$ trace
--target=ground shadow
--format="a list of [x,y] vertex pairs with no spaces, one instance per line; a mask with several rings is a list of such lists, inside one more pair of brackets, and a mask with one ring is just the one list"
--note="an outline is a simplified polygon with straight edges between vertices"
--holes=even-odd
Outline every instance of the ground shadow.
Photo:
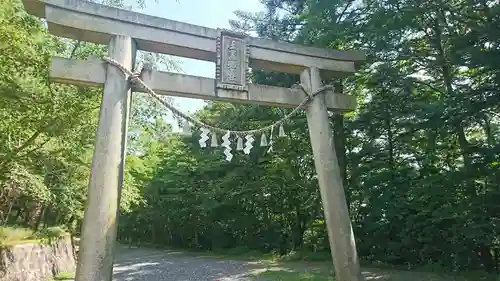
[[[332,280],[333,268],[330,262],[281,262],[236,260],[216,258],[211,256],[160,249],[142,248],[131,249],[122,247],[117,250],[114,271],[114,281],[160,281],[246,281],[276,281],[281,280],[293,281],[297,280],[324,281]],[[469,281],[492,280],[496,279],[484,279],[477,276],[470,278],[453,276],[424,272],[400,271],[384,269],[363,268],[363,276],[366,281]]]
[[[289,262],[285,263],[276,263],[272,266],[268,266],[265,271],[257,275],[268,278],[268,280],[287,280],[291,281],[296,280],[325,281],[330,280],[334,280],[332,277],[334,274],[333,266],[329,263],[313,262]],[[369,281],[479,281],[483,280],[488,281],[500,279],[491,279],[491,276],[484,276],[475,275],[474,277],[456,276],[445,274],[426,272],[404,271],[370,268],[363,268],[362,273],[364,280]]]
[[254,280],[254,271],[259,270],[263,266],[256,262],[237,261],[214,259],[189,255],[180,252],[168,251],[146,251],[139,249],[130,249],[117,256],[120,257],[115,261],[113,281],[140,281],[144,280],[153,281],[159,280],[166,281],[172,280],[173,281],[211,281]]

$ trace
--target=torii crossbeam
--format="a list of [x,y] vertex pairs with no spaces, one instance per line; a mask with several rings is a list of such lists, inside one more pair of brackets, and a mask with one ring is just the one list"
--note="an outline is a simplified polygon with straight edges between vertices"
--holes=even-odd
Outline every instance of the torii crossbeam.
[[[259,85],[249,83],[248,68],[263,69],[281,72],[300,74],[302,84],[312,93],[322,87],[320,73],[325,76],[345,77],[354,73],[358,64],[366,58],[359,52],[315,48],[251,37],[229,31],[208,28],[170,20],[80,0],[23,0],[24,7],[30,14],[47,19],[49,32],[54,35],[89,42],[108,45],[108,56],[132,71],[137,49],[207,61],[216,62],[216,79],[212,79],[166,72],[149,71],[142,76],[143,81],[159,94],[186,97],[288,107],[297,106],[305,96],[301,90]],[[120,192],[122,184],[131,89],[126,77],[119,69],[100,60],[72,60],[53,56],[51,67],[51,79],[56,82],[80,85],[104,85],[96,142],[83,225],[76,277],[76,281],[111,281],[117,227],[116,223]],[[333,132],[329,122],[328,109],[342,113],[355,109],[355,97],[329,91],[315,96],[305,108],[330,244],[337,281],[362,281],[355,243],[336,155],[333,146]]]

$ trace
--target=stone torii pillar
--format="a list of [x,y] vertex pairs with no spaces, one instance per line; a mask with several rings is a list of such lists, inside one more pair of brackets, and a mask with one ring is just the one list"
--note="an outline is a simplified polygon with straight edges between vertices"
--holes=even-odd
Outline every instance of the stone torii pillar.
[[[307,92],[314,92],[321,87],[320,73],[336,77],[350,75],[356,71],[356,65],[365,59],[365,55],[352,51],[329,50],[255,38],[233,32],[217,30],[142,14],[81,0],[23,0],[24,7],[29,13],[46,19],[49,32],[55,35],[100,44],[109,44],[109,56],[127,69],[131,70],[135,56],[135,49],[197,59],[216,63],[216,79],[205,78],[167,72],[147,71],[141,79],[158,94],[195,98],[286,107],[297,107],[304,98],[303,90],[251,84],[248,80],[248,67],[295,74],[300,74],[302,84]],[[111,281],[116,233],[116,222],[123,177],[130,92],[127,77],[116,67],[97,60],[71,60],[53,56],[51,66],[51,79],[56,82],[87,86],[104,85],[104,91],[101,107],[84,220],[81,245],[76,276],[76,281]],[[333,144],[333,132],[329,122],[327,109],[339,112],[352,111],[355,107],[355,97],[328,90],[315,96],[305,107],[309,131],[328,233],[337,281],[362,281],[356,247],[338,164]],[[143,91],[139,88],[132,90]]]
[[[114,254],[117,229],[117,224],[120,196],[124,178],[123,174],[125,165],[127,132],[131,93],[129,82],[124,73],[112,65],[107,65],[103,93],[100,110],[99,123],[96,135],[96,143],[93,158],[84,218],[83,222],[76,276],[76,281],[110,281],[112,277]],[[135,43],[131,37],[116,35],[111,38],[108,48],[108,56],[119,62],[131,71],[135,61]]]
[[[332,258],[336,271],[338,280],[362,280],[359,262],[357,255],[353,231],[351,223],[349,219],[349,212],[344,192],[342,175],[339,168],[337,156],[334,147],[334,135],[329,118],[324,95],[317,95],[309,104],[306,109],[306,114],[310,137],[323,206]],[[311,92],[315,91],[322,87],[321,77],[318,69],[313,67],[305,70],[301,74],[301,81],[308,89]]]

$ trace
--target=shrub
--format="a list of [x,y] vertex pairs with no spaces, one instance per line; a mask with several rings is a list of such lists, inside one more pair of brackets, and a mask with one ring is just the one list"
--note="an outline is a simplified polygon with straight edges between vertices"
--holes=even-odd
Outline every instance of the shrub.
[[30,229],[14,226],[7,227],[0,227],[0,247],[12,246],[17,244],[26,243],[36,243],[45,242],[61,237],[68,235],[68,233],[64,227],[60,227],[58,226],[45,228],[35,233]]
[[17,227],[14,226],[10,227],[0,227],[0,246],[6,246],[15,244],[20,243],[24,241],[29,241],[35,239],[32,230],[20,227]]
[[69,234],[66,230],[65,227],[59,226],[53,226],[55,227],[51,227],[45,228],[39,231],[35,234],[37,238],[42,239],[52,239],[61,237],[65,236]]

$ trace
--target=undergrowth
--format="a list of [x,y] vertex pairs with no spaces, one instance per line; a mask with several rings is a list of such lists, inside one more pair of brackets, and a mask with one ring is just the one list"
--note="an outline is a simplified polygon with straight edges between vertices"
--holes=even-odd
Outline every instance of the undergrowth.
[[46,243],[58,238],[63,237],[69,235],[65,228],[60,226],[48,227],[35,232],[33,230],[21,227],[11,226],[6,227],[0,227],[0,248],[4,248],[20,244],[33,243]]
[[269,270],[259,274],[259,276],[265,278],[270,281],[335,281],[331,277],[325,276],[320,274],[304,272],[303,273],[283,271],[273,271]]
[[60,281],[73,280],[74,278],[74,274],[70,272],[62,272],[58,274],[51,280],[49,281]]

